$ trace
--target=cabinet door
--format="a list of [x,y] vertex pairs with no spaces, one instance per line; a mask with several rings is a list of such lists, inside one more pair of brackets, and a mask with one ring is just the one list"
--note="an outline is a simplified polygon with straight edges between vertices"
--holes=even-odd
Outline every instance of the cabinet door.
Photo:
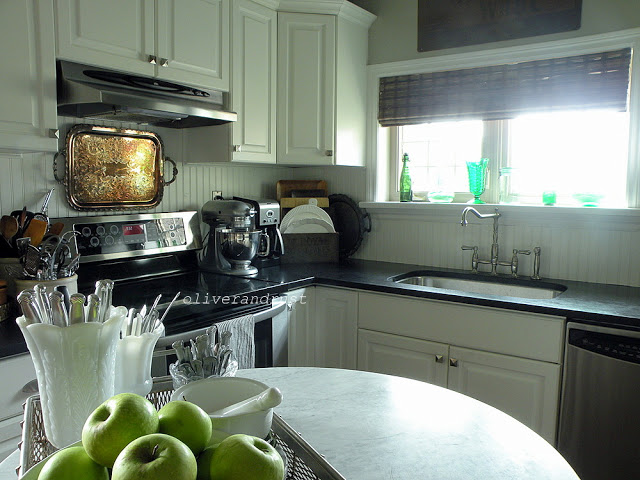
[[238,113],[238,120],[232,125],[233,147],[233,160],[260,163],[276,163],[276,108],[277,64],[277,12],[248,0],[238,0],[233,2],[232,23],[232,76],[231,103],[232,109]]
[[56,0],[57,58],[151,76],[155,74],[155,65],[149,62],[149,56],[155,55],[154,35],[155,25],[155,10],[153,1],[145,0]]
[[157,73],[158,77],[170,81],[212,89],[229,91],[229,0],[157,0],[157,50],[158,62]]
[[314,287],[310,287],[292,291],[287,293],[287,298],[289,314],[288,341],[288,366],[315,366],[315,351],[314,347],[315,337],[315,332],[313,328],[314,314]]
[[50,136],[50,131],[57,128],[54,37],[53,10],[51,2],[44,0],[0,1],[0,37],[3,47],[0,51],[0,64],[3,68],[0,78],[0,152],[18,153],[44,151],[57,151],[57,139]]
[[315,354],[316,366],[356,369],[357,363],[357,310],[358,294],[352,291],[321,287],[316,287],[315,296],[315,317],[314,321],[315,335]]
[[335,106],[335,17],[326,15],[287,13],[278,13],[278,112],[277,151],[278,163],[308,165],[333,165]]
[[447,386],[448,345],[366,330],[358,329],[358,369],[368,371],[393,375],[424,381],[443,387]]
[[467,395],[490,405],[512,416],[535,431],[553,445],[555,441],[559,397],[560,365],[450,346],[450,365],[448,377],[448,388]]

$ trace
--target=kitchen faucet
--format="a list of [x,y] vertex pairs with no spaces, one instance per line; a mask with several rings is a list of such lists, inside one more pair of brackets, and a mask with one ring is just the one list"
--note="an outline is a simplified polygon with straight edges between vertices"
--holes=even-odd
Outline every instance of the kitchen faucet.
[[[475,259],[475,262],[480,263],[487,264],[487,263],[491,265],[491,275],[497,275],[498,258],[499,254],[498,235],[498,220],[501,215],[496,207],[494,214],[481,214],[473,207],[467,206],[469,207],[464,208],[462,212],[461,226],[464,227],[467,225],[467,214],[472,213],[480,219],[493,218],[493,237],[491,249],[491,257],[490,261]],[[464,247],[463,247],[463,249],[469,249]]]

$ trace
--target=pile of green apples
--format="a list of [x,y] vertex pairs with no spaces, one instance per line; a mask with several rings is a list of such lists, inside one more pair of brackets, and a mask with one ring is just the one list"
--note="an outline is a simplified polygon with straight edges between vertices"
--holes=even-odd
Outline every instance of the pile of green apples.
[[57,452],[49,458],[38,476],[38,480],[183,480],[284,480],[284,461],[277,451],[263,439],[244,434],[226,435],[218,444],[214,441],[217,437],[208,414],[200,407],[188,401],[170,401],[158,411],[147,398],[131,393],[122,393],[112,397],[99,406],[87,419],[82,430],[82,445],[72,446]]

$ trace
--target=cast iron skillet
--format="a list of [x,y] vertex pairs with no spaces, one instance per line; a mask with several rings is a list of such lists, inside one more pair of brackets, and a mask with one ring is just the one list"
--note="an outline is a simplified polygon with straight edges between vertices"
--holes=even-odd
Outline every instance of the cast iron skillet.
[[[334,224],[335,229],[339,234],[339,254],[340,258],[346,258],[354,254],[360,246],[365,232],[371,232],[371,224],[370,215],[362,210],[351,198],[343,194],[333,194],[329,196],[329,205],[328,212]],[[365,218],[367,221],[365,227]]]

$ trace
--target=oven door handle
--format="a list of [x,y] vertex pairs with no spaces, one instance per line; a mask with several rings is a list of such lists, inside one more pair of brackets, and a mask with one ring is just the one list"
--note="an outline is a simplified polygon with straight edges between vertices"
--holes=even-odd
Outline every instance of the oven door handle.
[[[205,333],[209,327],[203,327],[203,328],[159,338],[156,344],[156,350],[153,355],[155,357],[167,356],[173,353],[173,349],[166,349],[164,348],[169,347],[177,340],[187,341]],[[286,298],[282,297],[273,299],[271,307],[266,310],[254,314],[254,322],[256,323],[270,319],[283,312],[286,308],[287,303]]]

